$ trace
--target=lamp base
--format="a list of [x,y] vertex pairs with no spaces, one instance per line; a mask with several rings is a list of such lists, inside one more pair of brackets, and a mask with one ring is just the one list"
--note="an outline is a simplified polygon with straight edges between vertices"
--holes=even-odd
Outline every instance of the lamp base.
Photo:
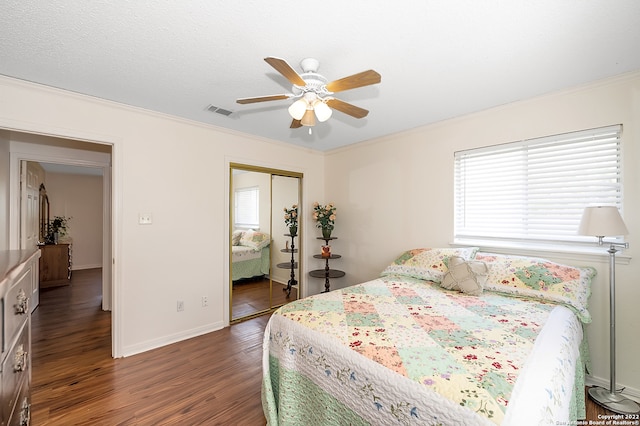
[[589,395],[596,403],[609,410],[619,414],[636,414],[640,413],[640,405],[634,401],[624,397],[619,393],[612,393],[607,389],[599,387],[593,387],[588,390]]

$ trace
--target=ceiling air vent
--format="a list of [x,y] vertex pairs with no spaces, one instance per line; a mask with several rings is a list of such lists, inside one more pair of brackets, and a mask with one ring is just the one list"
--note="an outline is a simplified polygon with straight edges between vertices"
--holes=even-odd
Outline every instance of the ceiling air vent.
[[211,105],[210,104],[207,108],[208,111],[220,114],[226,116],[230,116],[228,115],[232,114],[232,111],[228,110],[218,107]]

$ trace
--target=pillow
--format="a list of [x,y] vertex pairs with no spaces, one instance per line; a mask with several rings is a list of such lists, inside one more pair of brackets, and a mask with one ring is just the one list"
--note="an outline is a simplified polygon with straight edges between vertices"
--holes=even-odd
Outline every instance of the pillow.
[[448,263],[448,271],[444,276],[441,285],[444,288],[451,290],[457,290],[467,294],[477,296],[481,294],[488,277],[488,270],[487,266],[484,262],[476,261],[467,261],[463,258],[458,256],[450,256]]
[[469,247],[467,248],[421,248],[409,250],[403,253],[384,269],[380,276],[395,275],[400,275],[412,277],[425,280],[430,280],[439,283],[448,269],[447,265],[448,259],[452,256],[459,256],[466,260],[471,259],[479,249],[478,247]]
[[260,250],[265,247],[269,245],[270,241],[269,234],[248,230],[242,236],[240,240],[240,245],[246,246],[252,248],[256,250]]
[[232,234],[232,244],[233,246],[237,246],[241,244],[240,243],[242,237],[245,232],[246,231],[240,230],[234,230]]
[[591,293],[591,280],[596,274],[596,269],[589,267],[576,267],[560,264],[540,258],[486,253],[477,253],[475,259],[486,263],[489,268],[489,273],[485,287],[485,291],[492,291],[505,294],[531,298],[565,305],[575,312],[583,323],[591,323],[591,318],[588,308],[588,299]]

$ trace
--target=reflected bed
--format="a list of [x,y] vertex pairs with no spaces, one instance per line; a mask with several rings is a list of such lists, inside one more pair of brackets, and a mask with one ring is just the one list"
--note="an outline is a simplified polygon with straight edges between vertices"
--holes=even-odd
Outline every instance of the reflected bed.
[[269,276],[270,266],[270,235],[266,233],[250,230],[237,230],[232,233],[231,273],[233,282],[243,279],[265,276]]
[[268,276],[269,272],[270,263],[269,246],[265,247],[260,250],[256,250],[252,248],[243,246],[232,246],[232,281],[234,281],[262,276]]

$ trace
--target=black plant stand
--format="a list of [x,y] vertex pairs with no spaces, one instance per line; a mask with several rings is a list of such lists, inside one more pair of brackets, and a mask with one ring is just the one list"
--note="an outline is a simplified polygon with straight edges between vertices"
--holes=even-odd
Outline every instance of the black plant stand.
[[287,294],[287,298],[289,298],[293,287],[297,285],[298,283],[295,277],[295,269],[297,269],[298,265],[295,261],[295,253],[299,252],[295,248],[294,242],[296,235],[286,234],[284,235],[291,237],[291,243],[290,248],[282,249],[281,252],[287,253],[291,253],[291,258],[290,262],[285,262],[275,265],[279,268],[290,269],[290,278],[288,281],[287,286],[283,289]]

